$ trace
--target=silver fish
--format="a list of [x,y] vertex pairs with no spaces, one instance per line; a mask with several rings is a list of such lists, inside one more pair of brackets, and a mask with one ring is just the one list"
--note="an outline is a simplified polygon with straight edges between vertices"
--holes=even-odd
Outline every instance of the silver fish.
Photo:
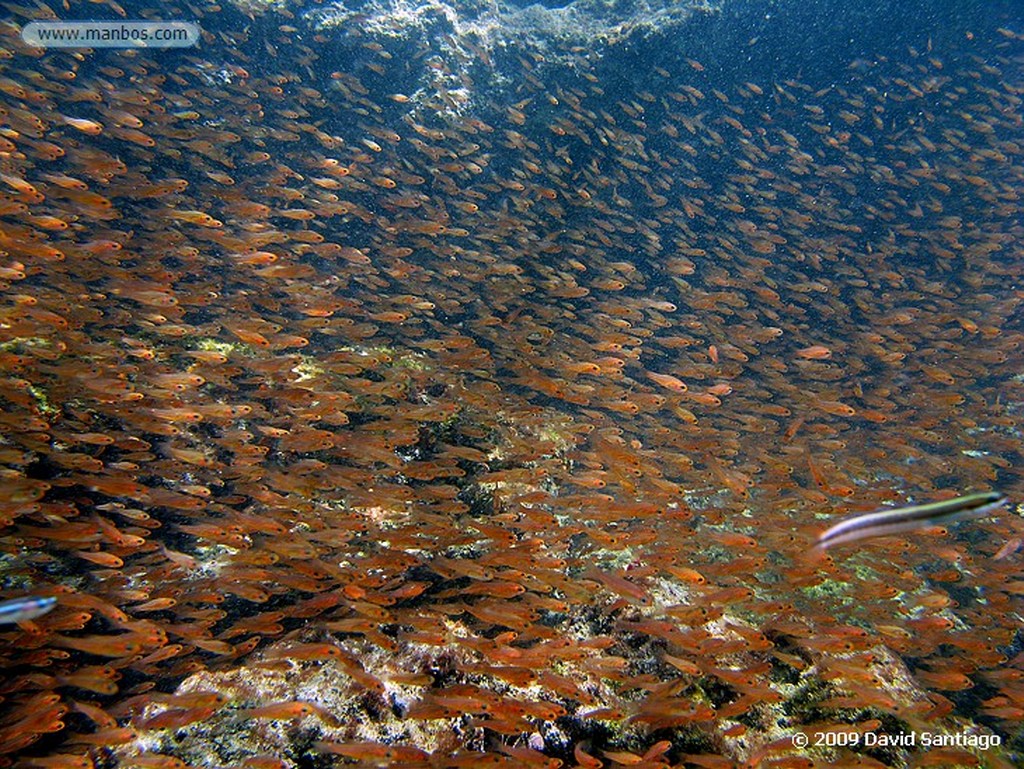
[[0,624],[12,624],[37,618],[52,610],[57,604],[57,598],[53,597],[33,596],[25,596],[0,602]]
[[812,550],[819,553],[832,546],[877,537],[894,535],[961,520],[974,520],[990,516],[1007,502],[1008,498],[998,491],[987,491],[937,502],[880,510],[847,518],[829,528],[818,537]]

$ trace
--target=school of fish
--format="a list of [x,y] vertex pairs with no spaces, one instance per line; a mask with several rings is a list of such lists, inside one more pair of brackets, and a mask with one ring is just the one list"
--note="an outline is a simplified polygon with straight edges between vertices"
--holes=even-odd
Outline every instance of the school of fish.
[[[1020,481],[1024,346],[1022,28],[981,28],[909,43],[898,55],[851,62],[840,82],[728,72],[710,54],[667,52],[611,82],[602,56],[578,49],[572,68],[547,69],[540,51],[459,47],[466,66],[457,79],[429,40],[409,56],[351,27],[314,33],[285,9],[247,17],[226,3],[128,9],[139,19],[176,9],[204,26],[203,46],[182,52],[45,50],[23,44],[21,26],[74,11],[116,15],[118,4],[49,2],[5,6],[0,32],[0,593],[0,765],[185,767],[172,751],[123,751],[139,737],[219,718],[334,722],[335,732],[306,741],[307,757],[237,757],[235,766],[625,766],[756,767],[981,765],[965,747],[886,756],[834,748],[811,755],[795,750],[792,734],[817,728],[879,729],[895,721],[923,728],[963,718],[1009,741],[1024,722]],[[244,701],[216,692],[173,693],[188,675],[290,661],[338,667],[369,721],[385,710],[410,723],[439,721],[464,740],[437,751],[409,740],[376,741],[312,700]],[[1000,489],[1010,508],[985,519],[838,547],[808,560],[815,538],[846,515]],[[818,716],[789,714],[789,732],[762,739],[782,711],[780,687],[815,681]],[[911,704],[894,696],[879,673],[883,652],[899,656],[925,696]],[[467,106],[468,75],[501,69],[503,96]],[[432,72],[434,92],[401,89]],[[990,766],[1012,766],[1006,752],[986,756]]]

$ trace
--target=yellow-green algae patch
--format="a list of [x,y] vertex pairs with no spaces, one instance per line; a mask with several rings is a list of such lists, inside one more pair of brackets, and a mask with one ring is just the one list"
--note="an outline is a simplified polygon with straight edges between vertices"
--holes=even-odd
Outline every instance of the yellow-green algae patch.
[[253,350],[249,345],[239,342],[229,342],[215,338],[205,337],[196,341],[196,349],[204,351],[217,352],[228,355],[234,352],[251,355]]

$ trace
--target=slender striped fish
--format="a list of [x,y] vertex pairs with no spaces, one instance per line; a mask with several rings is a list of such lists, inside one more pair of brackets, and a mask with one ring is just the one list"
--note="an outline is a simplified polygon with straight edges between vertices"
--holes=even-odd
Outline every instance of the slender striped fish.
[[895,535],[962,520],[973,520],[990,517],[1008,501],[1006,495],[996,491],[987,491],[931,503],[881,510],[844,519],[823,532],[817,539],[812,551],[820,553],[832,546],[877,537]]
[[12,624],[37,618],[52,610],[57,604],[57,597],[25,596],[0,602],[0,624]]

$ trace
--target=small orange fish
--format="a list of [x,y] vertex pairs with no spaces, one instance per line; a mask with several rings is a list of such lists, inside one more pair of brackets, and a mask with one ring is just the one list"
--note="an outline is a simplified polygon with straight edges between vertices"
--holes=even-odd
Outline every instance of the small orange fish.
[[674,376],[655,372],[647,371],[646,376],[657,384],[674,392],[681,393],[687,392],[688,387],[683,381]]
[[807,360],[827,360],[832,358],[832,352],[829,348],[822,345],[813,345],[796,351],[795,355],[800,358]]

